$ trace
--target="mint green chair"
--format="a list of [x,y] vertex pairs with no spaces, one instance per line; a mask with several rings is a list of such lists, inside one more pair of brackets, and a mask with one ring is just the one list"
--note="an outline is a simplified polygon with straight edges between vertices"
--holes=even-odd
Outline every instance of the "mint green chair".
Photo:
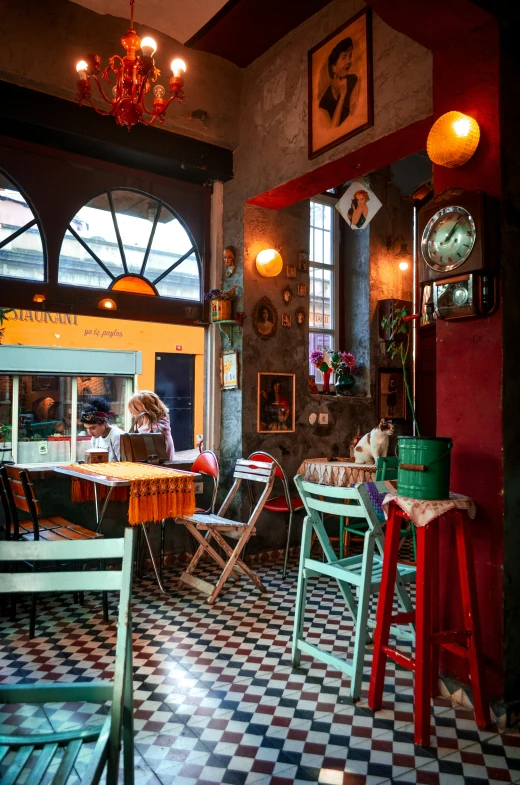
[[[294,668],[300,665],[302,651],[332,666],[351,678],[350,695],[355,701],[360,698],[365,651],[371,628],[375,627],[375,621],[369,618],[369,602],[372,594],[379,591],[381,581],[384,549],[384,535],[367,490],[363,483],[351,488],[334,487],[306,482],[298,474],[294,480],[307,512],[303,525],[292,647],[292,661]],[[346,605],[354,620],[356,628],[352,660],[345,660],[307,641],[304,636],[305,604],[309,577],[324,575],[336,580]],[[348,504],[348,519],[355,519],[366,528],[362,554],[338,559],[332,547],[322,520],[323,513],[345,518],[345,504]],[[397,623],[407,623],[406,629],[392,627],[392,633],[406,640],[414,640],[414,630],[408,615],[414,608],[404,585],[415,582],[416,569],[411,565],[399,565],[396,583],[397,600],[402,611],[395,619]],[[311,558],[311,546],[313,530],[317,536],[327,560],[326,564]]]
[[[398,458],[394,456],[389,456],[385,457],[381,457],[377,459],[375,480],[378,481],[392,480],[397,480],[398,472]],[[401,537],[412,537],[413,552],[414,556],[414,561],[416,561],[416,537],[415,526],[410,522],[409,528],[401,528]]]
[[0,574],[0,593],[31,593],[40,592],[111,591],[120,593],[114,680],[97,682],[47,683],[0,685],[0,704],[40,704],[56,702],[77,702],[100,703],[111,700],[111,709],[102,725],[58,732],[24,735],[0,735],[0,767],[7,768],[0,778],[4,785],[22,782],[39,785],[48,774],[53,759],[61,747],[63,754],[49,783],[63,785],[74,772],[74,765],[84,743],[96,742],[87,763],[81,785],[92,785],[100,782],[104,768],[107,763],[106,785],[117,785],[121,739],[123,743],[124,785],[134,785],[131,596],[134,529],[126,528],[124,539],[62,541],[2,542],[0,548],[2,561],[14,566],[24,561],[67,563],[75,561],[83,565],[88,561],[94,562],[97,568],[104,559],[122,559],[122,569],[22,573],[16,572]]

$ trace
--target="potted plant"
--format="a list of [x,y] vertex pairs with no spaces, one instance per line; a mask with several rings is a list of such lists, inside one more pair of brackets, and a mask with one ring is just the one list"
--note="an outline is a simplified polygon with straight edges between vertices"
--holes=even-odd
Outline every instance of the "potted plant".
[[355,380],[353,375],[356,365],[356,361],[355,356],[351,353],[331,350],[325,351],[317,349],[311,352],[309,359],[312,364],[323,374],[323,394],[331,394],[330,387],[330,376],[334,372],[336,376],[336,393],[339,395],[351,395],[350,388],[353,384]]
[[401,362],[407,399],[413,419],[416,436],[398,436],[398,474],[397,487],[399,495],[424,500],[434,500],[449,498],[450,461],[452,445],[452,439],[447,437],[421,437],[407,373],[407,360],[409,352],[411,335],[411,323],[420,317],[416,314],[408,314],[406,308],[393,308],[389,316],[382,317],[381,327],[390,331],[390,342],[386,349],[393,359],[398,358]]
[[226,291],[219,289],[213,289],[205,294],[205,300],[211,302],[211,308],[210,317],[212,322],[232,320],[232,301],[235,300],[237,287],[235,286]]

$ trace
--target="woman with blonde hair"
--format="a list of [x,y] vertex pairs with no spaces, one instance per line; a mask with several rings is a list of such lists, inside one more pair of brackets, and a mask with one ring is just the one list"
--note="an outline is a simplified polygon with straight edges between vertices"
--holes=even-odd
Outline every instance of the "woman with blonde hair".
[[134,394],[130,399],[128,403],[128,407],[133,419],[133,429],[141,433],[159,432],[164,435],[168,460],[173,460],[175,453],[167,407],[155,393],[151,391],[144,390]]

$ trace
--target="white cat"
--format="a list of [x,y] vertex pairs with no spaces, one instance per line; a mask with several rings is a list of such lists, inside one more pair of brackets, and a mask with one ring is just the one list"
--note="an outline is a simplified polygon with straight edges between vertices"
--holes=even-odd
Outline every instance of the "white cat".
[[376,464],[379,457],[386,457],[388,452],[389,439],[394,430],[393,425],[391,420],[387,421],[381,418],[379,425],[361,438],[354,450],[356,464]]

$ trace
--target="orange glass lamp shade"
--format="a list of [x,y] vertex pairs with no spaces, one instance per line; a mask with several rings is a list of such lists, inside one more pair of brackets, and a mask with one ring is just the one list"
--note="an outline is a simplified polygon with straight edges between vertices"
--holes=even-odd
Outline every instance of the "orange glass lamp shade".
[[441,116],[433,125],[427,138],[427,153],[431,161],[435,164],[451,168],[455,168],[461,166],[469,161],[478,147],[480,136],[480,130],[477,121],[469,116],[457,111],[451,111]]
[[117,306],[114,300],[113,300],[109,298],[103,298],[98,302],[97,307],[101,309],[112,310],[117,310]]
[[117,280],[110,288],[114,291],[120,291],[155,296],[156,293],[150,283],[142,278],[135,276],[127,275]]
[[45,294],[34,294],[32,300],[33,302],[37,303],[41,303],[45,302],[46,298]]
[[281,255],[274,249],[267,249],[259,252],[256,258],[256,267],[258,272],[264,277],[274,277],[280,274],[283,268],[283,261]]

